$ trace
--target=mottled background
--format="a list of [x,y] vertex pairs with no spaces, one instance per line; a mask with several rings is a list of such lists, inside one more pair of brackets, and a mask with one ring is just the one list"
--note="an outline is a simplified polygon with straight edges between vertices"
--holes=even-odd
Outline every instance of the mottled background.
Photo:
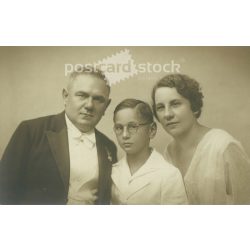
[[[172,60],[181,65],[181,73],[187,74],[200,82],[205,96],[203,110],[200,121],[207,126],[225,129],[241,142],[250,156],[250,119],[249,115],[250,107],[250,83],[250,47],[0,47],[0,110],[1,114],[0,133],[0,158],[16,126],[23,120],[61,112],[63,109],[63,105],[61,92],[67,81],[65,74],[65,64],[81,64],[95,62],[126,48],[130,51],[135,63],[168,63]],[[114,107],[124,98],[131,97],[142,99],[151,103],[150,95],[153,84],[166,73],[142,73],[123,81],[112,87],[112,102],[104,117],[97,127],[116,142],[112,127],[112,119]],[[161,153],[169,138],[159,125],[158,133],[152,143]],[[119,157],[123,153],[119,151]]]

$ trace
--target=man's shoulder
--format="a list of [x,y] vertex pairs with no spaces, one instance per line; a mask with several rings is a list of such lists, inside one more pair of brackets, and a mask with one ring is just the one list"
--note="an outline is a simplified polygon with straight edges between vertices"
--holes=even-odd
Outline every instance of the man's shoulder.
[[65,123],[64,120],[64,111],[63,113],[50,115],[36,118],[27,120],[25,120],[22,122],[21,122],[20,126],[24,126],[29,128],[31,130],[35,130],[52,129],[52,130],[59,126],[61,126]]
[[104,134],[98,130],[96,128],[95,132],[96,130],[96,138],[97,136],[100,142],[105,144],[107,146],[113,148],[111,149],[116,149],[116,146],[114,142]]
[[106,148],[106,150],[112,154],[110,155],[108,156],[112,158],[111,159],[112,164],[116,162],[117,162],[117,148],[114,142],[101,132],[99,130],[95,129],[96,137],[96,141],[100,146],[100,144]]
[[109,138],[104,134],[98,130],[96,128],[95,132],[96,130],[96,136],[99,137],[99,140],[104,143],[110,145],[115,146],[115,143]]
[[35,125],[45,123],[49,121],[55,117],[57,115],[53,114],[55,115],[49,115],[35,118],[26,120],[25,120],[22,122],[26,124]]

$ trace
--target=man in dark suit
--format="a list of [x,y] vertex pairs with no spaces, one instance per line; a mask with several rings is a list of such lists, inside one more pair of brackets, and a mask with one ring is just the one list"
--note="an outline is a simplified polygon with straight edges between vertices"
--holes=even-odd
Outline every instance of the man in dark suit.
[[63,90],[63,95],[65,107],[65,111],[57,115],[48,116],[22,122],[17,128],[8,145],[2,157],[0,169],[0,204],[109,204],[111,192],[111,165],[117,161],[116,151],[116,147],[113,142],[95,128],[103,115],[110,102],[109,96],[110,90],[104,75],[101,71],[88,68],[83,68],[71,74],[69,83],[66,89]]

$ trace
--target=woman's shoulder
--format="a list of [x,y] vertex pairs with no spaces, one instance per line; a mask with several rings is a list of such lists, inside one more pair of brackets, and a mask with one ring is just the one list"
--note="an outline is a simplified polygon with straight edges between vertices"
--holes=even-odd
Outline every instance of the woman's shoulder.
[[237,140],[230,134],[226,131],[222,129],[214,128],[212,128],[206,133],[201,141],[198,146],[197,149],[198,152],[206,152],[206,154],[210,153],[217,154],[223,154],[228,147],[230,145],[234,145],[241,148],[241,143]]
[[207,134],[209,134],[211,136],[220,136],[226,138],[233,138],[232,135],[231,135],[225,130],[218,128],[210,128],[212,129],[208,130]]
[[227,145],[232,142],[233,143],[238,143],[238,141],[230,134],[226,131],[222,129],[216,128],[212,128],[205,134],[204,139],[206,141],[211,141],[211,142],[215,141],[217,145],[218,144],[225,144]]

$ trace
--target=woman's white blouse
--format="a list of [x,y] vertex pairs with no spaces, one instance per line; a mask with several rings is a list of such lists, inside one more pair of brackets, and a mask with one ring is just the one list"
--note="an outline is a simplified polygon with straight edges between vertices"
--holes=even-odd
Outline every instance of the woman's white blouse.
[[[250,163],[248,157],[240,143],[224,130],[218,129],[212,129],[206,133],[198,145],[192,159],[189,167],[184,177],[184,181],[190,205],[191,204],[250,204]],[[171,156],[167,147],[165,152],[166,160],[172,162]]]

